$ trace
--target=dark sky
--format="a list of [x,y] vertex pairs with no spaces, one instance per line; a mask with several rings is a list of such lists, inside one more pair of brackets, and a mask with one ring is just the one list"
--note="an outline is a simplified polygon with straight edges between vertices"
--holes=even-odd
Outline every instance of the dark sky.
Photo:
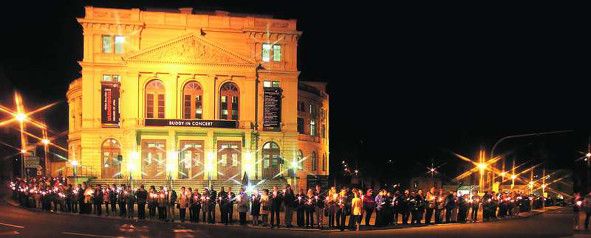
[[[441,170],[449,176],[457,175],[456,160],[450,156],[450,151],[474,157],[480,147],[489,149],[496,140],[507,135],[553,130],[572,129],[573,133],[508,141],[497,148],[499,153],[513,151],[517,160],[545,160],[548,167],[572,168],[577,152],[585,150],[591,118],[589,103],[589,57],[588,18],[576,11],[577,6],[537,5],[496,5],[436,4],[398,5],[381,1],[241,1],[87,1],[83,3],[59,0],[38,2],[20,1],[18,6],[0,7],[4,12],[0,17],[4,44],[0,57],[0,78],[3,91],[14,88],[24,92],[28,101],[41,104],[60,100],[64,101],[68,83],[78,76],[82,45],[81,29],[74,19],[83,15],[83,5],[131,8],[160,7],[173,8],[191,6],[198,9],[264,14],[298,19],[299,30],[303,31],[299,51],[299,65],[303,80],[327,81],[331,98],[331,150],[332,168],[336,169],[340,160],[359,164],[364,173],[384,168],[385,161],[393,159],[397,178],[403,178],[416,171],[423,172],[423,167],[434,158],[437,163],[449,162]],[[66,130],[66,102],[45,115],[54,128]],[[2,101],[9,99],[10,94],[4,94]]]

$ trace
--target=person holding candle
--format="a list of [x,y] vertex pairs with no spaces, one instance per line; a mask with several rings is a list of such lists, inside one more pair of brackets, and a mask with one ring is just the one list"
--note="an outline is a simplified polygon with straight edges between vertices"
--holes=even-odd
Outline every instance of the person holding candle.
[[154,219],[156,214],[156,207],[158,206],[158,202],[157,198],[158,196],[154,185],[150,186],[148,200],[147,199],[149,214],[149,219]]
[[296,201],[296,222],[298,227],[304,227],[304,219],[306,207],[307,197],[304,191],[304,189],[300,189],[299,193],[296,196],[297,200]]
[[326,199],[326,205],[328,208],[328,224],[329,228],[334,228],[335,226],[335,219],[337,208],[338,194],[336,188],[337,187],[331,187],[331,188]]
[[176,205],[179,210],[180,219],[181,223],[184,223],[186,216],[186,210],[188,206],[189,198],[189,196],[187,196],[187,192],[185,187],[183,186],[180,191],[177,201],[177,205]]
[[204,189],[201,195],[202,213],[202,219],[204,223],[206,223],[210,221],[207,219],[207,215],[209,214],[209,200],[210,196],[208,188],[204,188]]
[[159,220],[164,221],[166,220],[167,214],[166,215],[167,198],[168,194],[163,186],[160,186],[157,199],[158,203],[158,214]]
[[103,203],[105,206],[105,215],[108,216],[109,214],[109,201],[110,203],[109,196],[109,191],[108,184],[106,184],[101,188],[103,195]]
[[308,189],[306,197],[305,208],[305,227],[308,228],[312,228],[314,224],[314,218],[313,214],[315,209],[314,206],[314,193],[312,189]]
[[375,209],[376,205],[375,199],[373,195],[373,191],[372,189],[368,189],[365,194],[362,198],[363,206],[365,213],[365,226],[370,226],[370,221],[372,214]]
[[127,185],[126,187],[125,194],[127,209],[127,218],[129,219],[133,219],[134,217],[134,205],[136,200],[135,193],[132,189],[130,185]]
[[209,190],[210,196],[209,195],[208,205],[209,203],[208,218],[210,223],[215,223],[215,209],[217,201],[216,199],[217,195],[217,191],[214,190],[213,186],[211,186]]
[[221,216],[221,223],[228,225],[228,212],[227,210],[228,206],[228,202],[229,196],[224,187],[221,187],[221,189],[218,195],[219,208]]
[[175,208],[176,202],[178,198],[176,191],[171,188],[173,187],[168,187],[167,203],[166,205],[167,211],[167,221],[169,220],[173,222],[174,222],[176,216],[175,212]]
[[252,223],[254,226],[258,226],[259,224],[259,219],[261,207],[261,197],[258,190],[254,189],[253,194],[251,196],[251,209]]
[[320,185],[317,184],[315,187],[314,195],[315,213],[317,226],[320,230],[321,229],[323,228],[325,212],[326,203],[324,202],[326,201],[324,192],[322,192]]
[[246,225],[246,214],[248,210],[248,200],[249,200],[244,188],[240,188],[240,191],[238,197],[236,198],[237,204],[237,209],[239,213],[239,224],[242,225]]
[[355,230],[358,231],[359,231],[363,206],[363,202],[361,200],[358,192],[354,192],[353,194],[354,198],[352,200],[352,218],[356,226]]
[[263,189],[263,193],[261,196],[261,208],[262,224],[263,226],[267,226],[268,224],[268,215],[271,209],[270,199],[269,194],[269,190],[267,189]]
[[470,200],[471,200],[471,214],[470,219],[473,223],[477,222],[477,216],[481,200],[479,195],[477,191],[473,191],[473,194]]
[[228,187],[228,201],[227,206],[228,222],[229,224],[233,224],[233,207],[235,202],[236,196],[231,190],[231,187]]

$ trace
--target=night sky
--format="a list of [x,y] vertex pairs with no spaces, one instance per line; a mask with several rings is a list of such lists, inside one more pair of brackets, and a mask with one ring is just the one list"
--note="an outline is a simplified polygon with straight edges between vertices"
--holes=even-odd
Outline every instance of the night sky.
[[[77,61],[82,59],[82,32],[74,17],[83,17],[84,5],[127,8],[167,8],[190,7],[197,9],[273,15],[277,17],[298,19],[298,27],[303,33],[298,54],[302,80],[327,82],[331,101],[331,166],[333,174],[341,174],[340,163],[343,159],[353,166],[358,165],[362,173],[370,173],[399,180],[425,171],[425,166],[433,160],[438,164],[447,163],[440,169],[447,178],[459,174],[457,167],[464,164],[451,155],[451,151],[471,157],[482,147],[489,150],[497,139],[507,135],[568,129],[574,132],[561,135],[545,136],[506,141],[497,148],[497,153],[513,152],[509,157],[518,161],[546,161],[546,168],[577,168],[573,162],[587,146],[591,119],[588,82],[589,56],[588,19],[569,9],[553,5],[440,5],[383,5],[383,1],[337,1],[331,4],[314,1],[197,1],[57,1],[22,2],[17,6],[0,6],[3,41],[0,57],[0,89],[2,104],[10,104],[12,89],[21,90],[28,102],[39,105],[56,101],[63,101],[56,108],[44,115],[49,124],[58,131],[67,130],[67,107],[65,95],[69,82],[80,76]],[[393,172],[388,173],[387,160],[392,160]],[[10,153],[4,146],[1,153]]]

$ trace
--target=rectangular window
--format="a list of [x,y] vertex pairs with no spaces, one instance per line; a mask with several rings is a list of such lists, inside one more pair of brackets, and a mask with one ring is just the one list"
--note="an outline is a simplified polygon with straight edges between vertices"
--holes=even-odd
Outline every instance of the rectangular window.
[[147,102],[146,109],[147,113],[146,114],[146,118],[154,118],[154,95],[152,94],[148,94],[147,97],[146,104]]
[[125,37],[123,36],[115,36],[115,52],[116,54],[120,54],[124,53],[124,48],[123,46],[125,41]]
[[112,53],[113,49],[112,44],[112,37],[109,35],[102,35],[102,52],[105,53]]
[[279,81],[275,81],[265,80],[263,83],[263,87],[268,88],[273,87],[277,88],[281,86],[280,85]]
[[262,48],[262,61],[264,62],[268,62],[270,61],[271,49],[271,44],[267,43],[263,43]]
[[232,96],[232,120],[238,120],[238,107],[239,109],[238,102],[238,97],[236,96]]
[[165,118],[165,101],[164,96],[163,94],[159,94],[158,97],[158,118]]
[[322,164],[322,171],[326,171],[326,168],[327,164],[326,157],[323,157]]
[[184,119],[192,119],[190,118],[191,114],[191,96],[189,95],[185,95],[184,98]]
[[108,82],[119,83],[120,81],[120,77],[121,76],[117,75],[104,74],[102,80],[104,82]]
[[297,129],[300,134],[305,134],[304,123],[304,119],[298,117],[297,120]]
[[325,125],[322,125],[321,128],[321,132],[322,138],[326,138],[326,130]]
[[195,118],[198,119],[202,119],[202,112],[203,114],[202,106],[202,102],[201,97],[199,94],[195,99]]
[[273,61],[277,62],[281,61],[281,46],[279,45],[273,45]]
[[310,135],[313,136],[317,136],[317,128],[316,121],[315,119],[311,119],[310,122]]

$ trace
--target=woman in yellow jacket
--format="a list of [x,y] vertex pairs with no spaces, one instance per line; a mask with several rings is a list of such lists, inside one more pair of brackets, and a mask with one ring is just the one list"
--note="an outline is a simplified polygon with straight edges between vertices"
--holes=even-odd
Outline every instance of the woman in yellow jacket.
[[361,199],[359,197],[359,193],[357,192],[355,192],[353,193],[354,197],[352,201],[352,213],[354,221],[356,225],[356,231],[359,231],[359,229],[361,218],[363,204]]

